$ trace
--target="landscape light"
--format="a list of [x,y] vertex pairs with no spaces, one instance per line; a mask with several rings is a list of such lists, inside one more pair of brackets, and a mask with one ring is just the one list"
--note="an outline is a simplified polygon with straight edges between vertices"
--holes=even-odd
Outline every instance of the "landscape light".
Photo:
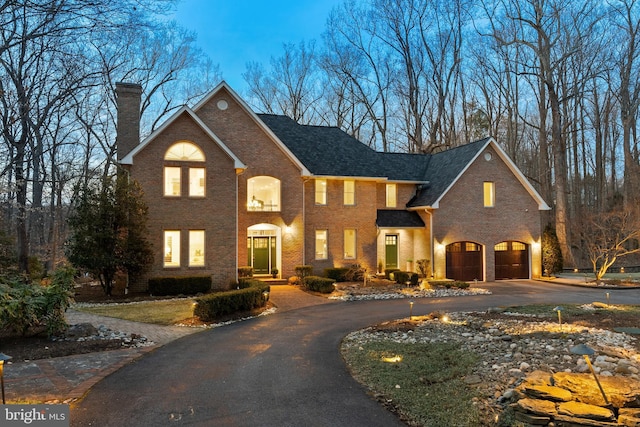
[[4,354],[5,353],[0,353],[0,385],[2,396],[2,404],[6,404],[5,399],[4,378],[3,374],[4,370],[4,362],[12,359],[12,357]]
[[558,321],[560,326],[560,330],[562,330],[562,323],[561,312],[563,309],[563,307],[561,306],[557,306],[552,309],[557,312],[558,316]]
[[610,293],[608,292],[606,292],[606,295],[607,305],[610,305]]
[[414,303],[414,301],[411,301],[409,302],[410,306],[410,315],[409,320],[412,320],[412,311]]
[[589,356],[594,354],[596,351],[584,344],[580,344],[571,348],[570,351],[575,354],[582,355],[584,358],[587,364],[595,379],[599,389],[602,395],[607,406],[611,405],[599,381],[595,371],[590,361]]

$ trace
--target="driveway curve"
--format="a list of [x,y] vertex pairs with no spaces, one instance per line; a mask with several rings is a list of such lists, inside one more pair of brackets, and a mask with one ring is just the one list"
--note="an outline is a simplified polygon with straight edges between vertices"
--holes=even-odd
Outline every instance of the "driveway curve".
[[[349,332],[386,320],[409,316],[408,300],[336,302],[315,305],[309,302],[301,308],[280,311],[273,315],[260,317],[191,335],[174,341],[122,368],[99,383],[80,401],[72,406],[71,426],[162,426],[166,425],[217,426],[398,426],[405,425],[381,406],[350,375],[340,355],[339,346],[342,339]],[[509,281],[483,284],[493,295],[414,300],[413,314],[418,315],[436,311],[482,310],[497,306],[538,303],[584,303],[605,300],[605,290],[556,285],[531,281]],[[640,304],[640,291],[611,291],[611,303]]]

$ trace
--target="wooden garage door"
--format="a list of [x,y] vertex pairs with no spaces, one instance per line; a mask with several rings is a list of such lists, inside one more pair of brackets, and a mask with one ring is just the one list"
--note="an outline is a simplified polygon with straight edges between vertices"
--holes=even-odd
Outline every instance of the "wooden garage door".
[[512,241],[506,241],[497,244],[494,248],[495,252],[495,271],[496,279],[525,279],[529,278],[529,263],[528,246],[522,242]]
[[483,280],[482,246],[473,242],[457,242],[446,246],[446,277],[450,279],[466,281],[479,280]]

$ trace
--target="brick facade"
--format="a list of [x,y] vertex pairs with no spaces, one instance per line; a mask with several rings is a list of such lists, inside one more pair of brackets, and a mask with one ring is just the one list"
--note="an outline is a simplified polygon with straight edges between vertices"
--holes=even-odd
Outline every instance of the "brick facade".
[[[435,277],[445,277],[445,245],[459,241],[472,241],[483,246],[484,280],[495,278],[493,246],[501,241],[520,241],[530,246],[532,276],[540,275],[540,218],[538,201],[526,189],[490,144],[485,147],[494,155],[489,162],[480,155],[441,199],[437,209],[425,208],[416,209],[425,224],[421,227],[377,228],[377,211],[383,209],[403,210],[416,194],[419,183],[397,181],[397,207],[386,208],[386,177],[355,178],[355,205],[344,205],[344,174],[337,176],[314,176],[226,84],[222,84],[191,110],[187,109],[175,116],[125,158],[133,178],[140,182],[149,211],[149,236],[157,255],[148,277],[210,274],[216,288],[226,288],[237,279],[237,267],[253,263],[256,242],[266,235],[270,240],[269,269],[278,268],[278,277],[287,278],[294,275],[296,266],[309,263],[320,276],[326,268],[359,265],[374,273],[385,260],[385,235],[398,235],[398,268],[417,270],[416,260],[429,259]],[[250,198],[248,181],[256,177],[271,177],[280,181],[280,208],[273,211],[252,211],[246,206]],[[205,155],[206,162],[164,161],[164,154],[177,141],[189,141],[198,146]],[[179,267],[165,268],[163,254],[164,230],[180,230],[181,257]],[[188,267],[188,230],[205,230],[205,266]],[[182,197],[164,196],[163,169],[167,166],[182,167]],[[188,197],[188,167],[206,167],[206,196]],[[483,208],[482,181],[494,181],[496,190],[495,208]],[[316,258],[316,230],[327,230],[328,257],[324,260]],[[353,229],[356,233],[356,257],[345,257],[344,229]],[[327,205],[315,204],[315,179],[327,179]],[[118,114],[135,114],[135,108],[125,102]],[[132,133],[125,116],[117,122],[125,124],[124,132]],[[145,280],[133,286],[133,290],[146,290]]]

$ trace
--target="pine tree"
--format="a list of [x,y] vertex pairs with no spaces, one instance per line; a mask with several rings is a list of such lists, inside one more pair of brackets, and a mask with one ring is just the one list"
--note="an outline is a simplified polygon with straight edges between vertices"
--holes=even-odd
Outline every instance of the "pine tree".
[[75,266],[86,270],[99,278],[102,287],[106,295],[111,295],[117,272],[126,273],[130,276],[136,276],[148,270],[153,258],[151,246],[147,239],[147,208],[142,199],[142,191],[137,182],[130,180],[127,174],[119,173],[117,177],[106,178],[99,186],[87,186],[80,191],[78,202],[68,221],[72,234],[68,242],[66,252],[69,259]]

